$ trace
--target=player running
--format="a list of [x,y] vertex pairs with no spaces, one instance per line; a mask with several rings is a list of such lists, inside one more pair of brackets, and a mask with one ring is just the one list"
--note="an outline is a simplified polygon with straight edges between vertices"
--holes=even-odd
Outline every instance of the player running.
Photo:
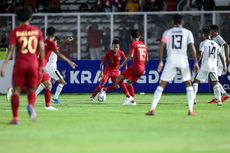
[[[59,96],[65,83],[66,83],[63,77],[57,69],[57,56],[64,60],[73,68],[75,68],[77,65],[69,59],[59,52],[59,48],[56,43],[55,40],[56,30],[54,27],[50,27],[48,28],[47,29],[47,34],[48,38],[45,41],[45,50],[46,52],[45,57],[46,61],[47,59],[46,70],[49,76],[50,77],[54,80],[59,82],[58,86],[57,86],[53,101],[53,103],[60,103],[60,101],[58,99]],[[51,86],[49,83],[48,86],[45,82],[45,84],[41,83],[37,89],[36,92],[37,96],[44,88],[46,88],[45,92],[45,96],[46,97],[46,94],[50,96],[47,97],[51,96]],[[46,110],[55,110],[55,108],[50,106],[49,98],[46,98],[44,99],[46,99]],[[47,80],[47,79],[48,78],[44,79]]]
[[215,100],[218,106],[220,106],[222,105],[220,89],[218,82],[217,69],[217,58],[220,57],[223,67],[223,72],[226,72],[226,68],[223,56],[222,55],[220,50],[220,46],[215,42],[216,41],[210,40],[210,29],[208,28],[204,28],[202,31],[202,35],[203,41],[200,43],[198,55],[197,56],[199,62],[202,56],[202,59],[201,68],[199,71],[194,80],[193,86],[194,90],[194,97],[196,97],[196,94],[198,90],[198,83],[200,83],[200,81],[205,81],[210,75],[211,82],[212,82]]
[[[218,67],[217,71],[217,74],[219,77],[226,74],[227,71],[224,72],[223,69],[223,67],[228,65],[229,63],[230,65],[229,52],[229,46],[225,41],[218,33],[219,28],[218,27],[217,25],[212,25],[210,26],[211,32],[211,37],[221,48],[221,53],[224,58],[225,60],[226,58],[226,63],[222,64],[221,60],[220,59],[218,55],[217,65]],[[222,98],[222,102],[223,102],[229,98],[229,94],[225,91],[222,85],[218,82],[219,87],[220,87]],[[216,100],[214,99],[209,102],[210,103],[216,103]]]
[[164,65],[163,62],[163,56],[165,45],[167,49],[167,58],[165,66],[161,76],[160,84],[159,85],[155,91],[154,96],[150,110],[145,114],[148,115],[155,115],[155,110],[158,103],[161,97],[162,93],[168,82],[173,80],[177,73],[181,73],[182,79],[185,83],[186,87],[188,107],[188,115],[194,116],[196,114],[193,110],[194,96],[194,92],[191,81],[191,77],[188,60],[187,53],[187,47],[189,47],[191,51],[194,61],[194,72],[198,71],[199,67],[197,60],[195,47],[194,46],[194,40],[192,32],[182,27],[183,23],[183,16],[176,14],[178,15],[174,15],[173,19],[174,25],[175,26],[170,29],[165,31],[161,40],[160,49],[160,59],[157,71],[160,73]]
[[[106,53],[102,60],[100,67],[101,73],[100,75],[101,79],[100,83],[95,89],[90,98],[90,101],[94,101],[94,98],[97,94],[104,86],[108,81],[110,78],[113,84],[114,83],[115,83],[118,76],[119,76],[120,72],[119,68],[121,59],[125,60],[127,58],[122,50],[120,50],[119,40],[114,40],[112,44],[112,49],[106,52]],[[119,85],[126,96],[130,96],[125,84],[123,82],[119,82],[118,85]],[[110,87],[105,89],[103,89],[107,92],[116,90],[117,89],[113,86]],[[107,61],[107,65],[105,69],[104,71],[104,66]]]
[[[131,106],[135,106],[136,104],[136,102],[134,100],[134,95],[135,93],[132,83],[135,83],[143,74],[145,70],[145,65],[147,64],[148,60],[148,53],[146,45],[142,42],[140,40],[140,35],[139,31],[135,30],[132,30],[130,34],[130,37],[132,41],[129,48],[130,48],[129,54],[127,58],[120,66],[121,67],[125,66],[126,65],[128,61],[133,60],[133,62],[131,66],[127,69],[122,72],[118,77],[114,85],[114,88],[118,88],[121,81],[122,83],[125,78],[127,81],[126,85],[129,93],[129,95],[127,95],[124,103],[122,104],[124,105]],[[106,87],[104,90],[106,91]]]
[[[44,41],[42,33],[40,29],[36,27],[29,24],[32,17],[32,12],[29,8],[25,7],[20,7],[22,8],[17,9],[16,14],[19,21],[20,25],[16,27],[10,32],[9,41],[9,49],[5,58],[3,64],[1,68],[1,76],[4,78],[7,64],[12,55],[16,47],[17,49],[16,56],[13,71],[12,84],[13,82],[13,93],[11,99],[11,106],[12,110],[13,118],[9,123],[13,125],[18,125],[19,123],[18,111],[19,105],[19,99],[20,93],[22,88],[27,88],[27,92],[28,104],[27,108],[31,121],[35,121],[36,117],[36,113],[34,108],[34,104],[36,100],[35,90],[38,84],[39,76],[39,71],[43,74],[45,65],[44,54],[45,54],[44,49]],[[39,51],[39,63],[37,55]]]

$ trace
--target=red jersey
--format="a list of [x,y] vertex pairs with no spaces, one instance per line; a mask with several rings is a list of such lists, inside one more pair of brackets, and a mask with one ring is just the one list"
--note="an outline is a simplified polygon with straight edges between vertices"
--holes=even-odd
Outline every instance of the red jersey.
[[30,25],[22,25],[17,27],[11,31],[9,38],[9,45],[17,45],[16,60],[16,61],[20,60],[26,62],[33,62],[38,59],[37,56],[39,54],[38,51],[38,44],[39,42],[44,40],[43,37],[42,33],[40,29],[34,26]]
[[126,58],[126,57],[123,51],[122,50],[118,50],[116,54],[113,54],[115,53],[111,50],[107,51],[107,52],[102,61],[104,65],[105,64],[107,60],[108,62],[108,63],[105,69],[105,72],[107,72],[112,75],[115,74],[115,75],[119,75],[119,71],[118,66],[120,65],[120,61],[121,59],[125,60]]
[[59,48],[55,42],[50,40],[48,37],[45,41],[45,60],[48,61],[50,56],[52,52],[52,51],[56,53],[59,52]]
[[148,53],[146,45],[142,42],[138,40],[133,42],[132,42],[129,47],[130,49],[129,54],[133,56],[133,63],[131,67],[134,67],[138,69],[139,70],[145,70],[145,64],[148,59]]

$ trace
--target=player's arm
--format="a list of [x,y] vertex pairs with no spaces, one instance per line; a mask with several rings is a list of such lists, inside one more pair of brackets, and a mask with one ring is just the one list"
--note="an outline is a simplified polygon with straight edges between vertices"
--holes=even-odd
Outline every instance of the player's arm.
[[160,45],[159,58],[159,62],[157,71],[160,72],[161,72],[164,65],[163,62],[163,58],[164,50],[166,43],[162,41],[161,41]]
[[64,39],[59,42],[60,46],[64,45],[65,43],[73,41],[73,37],[65,37]]
[[198,51],[197,56],[197,60],[198,62],[202,59],[201,58],[202,51]]
[[226,62],[228,64],[230,64],[229,50],[229,45],[226,43],[223,44],[225,52]]
[[[124,51],[121,56],[121,57],[124,62],[127,58],[125,54],[124,55]],[[125,69],[127,69],[127,63],[124,65],[122,66],[125,66]],[[122,65],[121,65],[119,67],[120,69]]]
[[128,55],[128,56],[120,66],[119,68],[123,67],[123,66],[127,65],[128,61],[132,60],[133,59],[133,55],[131,54]]
[[223,72],[226,73],[227,72],[226,65],[224,59],[224,58],[220,52],[219,54],[218,54],[221,60],[223,67]]
[[63,54],[59,52],[55,52],[59,58],[60,58],[66,61],[71,67],[71,68],[75,69],[73,68],[77,67],[77,65],[69,59],[63,55]]
[[41,42],[40,40],[38,44],[39,56],[39,73],[41,73],[45,72],[45,67],[46,63],[45,58],[45,47],[43,39]]
[[4,77],[5,75],[6,69],[6,65],[7,67],[8,62],[12,56],[13,52],[15,49],[15,45],[10,45],[4,60],[1,68],[1,77]]
[[189,43],[188,45],[190,50],[191,50],[193,61],[194,59],[194,72],[198,72],[199,68],[198,60],[195,47],[193,43]]

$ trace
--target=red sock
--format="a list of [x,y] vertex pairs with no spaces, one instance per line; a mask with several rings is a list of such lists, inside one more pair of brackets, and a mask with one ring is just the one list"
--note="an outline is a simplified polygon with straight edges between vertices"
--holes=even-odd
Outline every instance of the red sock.
[[113,86],[110,86],[105,90],[109,92],[112,91],[116,90],[117,89]]
[[44,92],[45,101],[46,107],[49,107],[50,106],[51,96],[51,90],[49,89],[45,89]]
[[28,100],[29,105],[33,106],[33,108],[36,100],[36,96],[35,91],[29,91],[27,98]]
[[119,82],[119,86],[120,86],[123,92],[126,96],[126,97],[130,97],[130,94],[126,86],[123,82]]
[[18,118],[18,114],[19,102],[19,95],[17,94],[13,94],[11,98],[11,105],[13,118],[16,119]]
[[131,96],[134,97],[135,93],[134,87],[132,85],[128,85],[130,86],[127,86],[127,88]]
[[102,88],[102,85],[100,85],[96,87],[91,97],[94,98],[97,94]]

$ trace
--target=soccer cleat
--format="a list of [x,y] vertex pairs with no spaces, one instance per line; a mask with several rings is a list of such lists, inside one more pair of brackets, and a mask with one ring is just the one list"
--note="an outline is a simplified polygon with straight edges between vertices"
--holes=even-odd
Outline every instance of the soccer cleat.
[[58,108],[56,108],[52,106],[47,106],[49,107],[45,106],[45,108],[44,106],[45,110],[50,111],[58,111]]
[[31,121],[35,122],[36,120],[36,116],[37,116],[34,108],[32,107],[34,106],[28,105],[27,108],[28,113],[30,117]]
[[229,95],[225,95],[221,97],[221,101],[223,102],[226,101],[229,97]]
[[8,102],[11,102],[11,97],[13,93],[13,88],[9,88],[7,91],[6,98]]
[[212,100],[207,103],[209,104],[216,104],[216,99],[212,99]]
[[129,103],[134,102],[134,99],[131,95],[130,97],[126,97],[125,101],[124,101],[123,105],[129,105]]
[[52,99],[52,103],[59,104],[64,104],[64,103],[59,101],[59,99]]
[[155,115],[155,111],[153,110],[151,110],[146,113],[144,114],[147,116],[154,116]]
[[222,102],[220,101],[215,102],[217,103],[217,106],[222,106]]
[[124,103],[123,105],[128,106],[136,106],[136,102],[135,101],[131,101],[131,102]]
[[187,115],[190,116],[196,116],[198,114],[195,112],[188,111]]
[[94,102],[96,100],[92,97],[90,97],[89,100],[89,102]]
[[19,125],[19,123],[18,119],[15,118],[13,119],[8,123],[11,125]]

